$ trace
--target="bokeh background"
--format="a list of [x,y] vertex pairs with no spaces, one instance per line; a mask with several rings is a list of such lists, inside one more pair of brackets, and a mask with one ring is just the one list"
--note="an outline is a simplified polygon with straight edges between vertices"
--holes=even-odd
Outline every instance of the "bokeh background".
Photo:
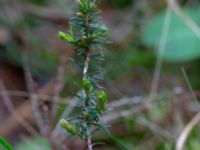
[[[110,130],[113,136],[114,140],[103,133],[96,136],[93,141],[103,141],[105,145],[96,146],[94,150],[119,150],[124,148],[121,144],[131,150],[184,150],[176,146],[180,144],[186,150],[200,150],[200,117],[199,113],[200,107],[198,100],[200,84],[200,8],[200,0],[98,0],[98,6],[102,11],[101,15],[104,23],[108,26],[108,37],[113,43],[104,49],[105,61],[103,65],[105,78],[104,85],[107,93],[112,111],[105,115],[103,120],[112,126]],[[71,60],[74,55],[73,47],[60,40],[57,36],[58,31],[69,31],[69,21],[76,5],[76,0],[0,0],[0,123],[0,135],[4,137],[15,146],[17,150],[52,150],[56,149],[77,150],[84,149],[85,143],[79,139],[66,137],[62,138],[59,130],[51,129],[65,110],[71,110],[73,97],[79,89],[76,83],[80,82],[81,73]],[[51,115],[53,107],[58,110],[57,119],[52,121]],[[43,124],[41,125],[37,118],[38,110],[41,114]],[[191,127],[188,133],[183,129]],[[185,135],[187,137],[185,141],[180,139]],[[53,138],[54,133],[57,137]]]

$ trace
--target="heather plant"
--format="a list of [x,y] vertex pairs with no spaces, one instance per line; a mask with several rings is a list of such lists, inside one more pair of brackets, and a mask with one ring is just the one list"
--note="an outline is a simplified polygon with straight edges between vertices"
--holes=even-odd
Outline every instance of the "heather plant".
[[92,143],[92,138],[97,131],[102,130],[107,131],[107,125],[101,124],[100,119],[103,113],[108,110],[107,105],[107,97],[105,92],[99,83],[103,80],[102,66],[103,57],[102,53],[103,45],[109,43],[106,39],[106,29],[105,24],[101,23],[101,19],[98,15],[101,10],[97,9],[95,0],[92,1],[88,0],[79,0],[75,16],[71,20],[70,25],[70,31],[67,33],[62,32],[58,32],[58,36],[63,40],[75,47],[75,56],[73,60],[78,67],[82,70],[82,75],[81,92],[78,92],[76,96],[78,100],[75,109],[74,115],[69,118],[63,119],[60,120],[60,125],[68,132],[73,136],[77,136],[86,141],[88,150],[92,150],[95,143]]

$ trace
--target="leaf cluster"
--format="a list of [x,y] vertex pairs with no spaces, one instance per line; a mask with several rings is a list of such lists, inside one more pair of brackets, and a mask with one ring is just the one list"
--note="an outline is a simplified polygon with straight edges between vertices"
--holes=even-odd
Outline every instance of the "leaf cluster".
[[63,40],[75,47],[75,56],[74,61],[83,71],[83,78],[81,86],[82,87],[82,91],[76,95],[78,102],[75,107],[77,111],[70,119],[64,119],[60,120],[60,123],[63,128],[67,130],[70,134],[78,136],[84,139],[91,138],[95,133],[101,129],[106,130],[106,126],[100,124],[100,117],[102,116],[103,112],[107,110],[107,97],[105,93],[99,84],[99,81],[103,79],[102,70],[101,66],[104,59],[101,51],[103,49],[103,45],[108,43],[106,36],[106,29],[105,25],[101,22],[101,18],[97,15],[101,12],[96,6],[95,1],[85,0],[79,0],[75,15],[71,20],[70,24],[72,29],[67,33],[62,32],[58,32],[58,36]]

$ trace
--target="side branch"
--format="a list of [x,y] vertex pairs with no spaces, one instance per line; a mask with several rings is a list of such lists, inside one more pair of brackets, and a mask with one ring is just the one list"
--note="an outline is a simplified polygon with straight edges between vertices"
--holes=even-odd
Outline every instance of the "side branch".
[[[88,39],[89,27],[89,18],[87,13],[85,16],[85,30],[86,34],[85,32],[87,39],[87,45],[86,52],[86,56],[83,72],[83,80],[86,80],[87,78],[87,74],[89,66],[90,60],[90,52],[91,54],[90,50],[90,46],[89,48],[90,44]],[[88,135],[87,140],[87,144],[88,150],[93,150],[92,145],[90,131],[90,126],[87,122],[87,133]],[[86,103],[88,102],[85,102],[85,106],[86,108],[88,104]],[[86,96],[86,92],[84,92],[85,94]]]

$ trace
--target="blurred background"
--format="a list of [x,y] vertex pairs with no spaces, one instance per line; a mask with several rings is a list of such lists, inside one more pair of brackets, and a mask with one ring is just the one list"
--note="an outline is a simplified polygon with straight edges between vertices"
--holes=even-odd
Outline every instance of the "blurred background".
[[[131,150],[200,150],[200,119],[198,98],[200,94],[200,50],[200,0],[102,0],[98,2],[98,6],[102,11],[101,15],[104,23],[108,26],[108,37],[113,43],[104,49],[105,61],[103,65],[105,80],[104,85],[109,98],[109,105],[112,110],[101,119],[112,126],[110,130],[115,140],[102,133],[95,136],[94,141],[103,141],[105,145],[96,146],[94,150],[119,150],[123,149],[118,142],[122,143],[126,147]],[[77,2],[73,0],[0,0],[0,124],[0,136],[5,137],[18,150],[77,150],[84,149],[85,143],[76,138],[67,137],[57,125],[59,118],[70,113],[73,106],[73,97],[79,89],[76,83],[81,81],[81,72],[73,63],[70,58],[74,56],[73,47],[60,40],[57,36],[58,31],[68,32],[69,22]],[[52,119],[52,114],[57,117]]]

